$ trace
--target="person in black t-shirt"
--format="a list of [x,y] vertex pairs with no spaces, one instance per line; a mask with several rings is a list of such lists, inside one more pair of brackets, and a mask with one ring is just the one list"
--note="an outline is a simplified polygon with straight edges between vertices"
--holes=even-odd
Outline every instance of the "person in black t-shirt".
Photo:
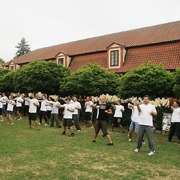
[[109,145],[113,145],[113,143],[111,137],[108,133],[107,130],[107,126],[108,114],[112,114],[112,112],[111,108],[106,102],[106,97],[104,96],[103,95],[99,104],[100,105],[95,105],[93,106],[97,108],[97,119],[95,125],[95,133],[93,142],[96,142],[96,139],[98,135],[100,129],[102,130],[104,135],[108,138],[109,142],[108,146]]

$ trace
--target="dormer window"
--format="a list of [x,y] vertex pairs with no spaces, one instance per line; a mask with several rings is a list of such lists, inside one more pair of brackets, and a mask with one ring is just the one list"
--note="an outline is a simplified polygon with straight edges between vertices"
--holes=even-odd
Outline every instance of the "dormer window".
[[113,50],[111,51],[110,52],[110,66],[119,66],[119,50]]
[[125,54],[125,46],[117,43],[112,43],[111,45],[107,47],[108,58],[107,62],[108,60],[108,69],[119,68],[121,68],[123,66]]
[[58,58],[57,60],[57,64],[60,64],[64,66],[64,58]]
[[66,55],[64,52],[61,52],[56,55],[56,60],[57,64],[60,64],[64,66],[65,67],[69,67],[70,62],[70,58],[67,53]]

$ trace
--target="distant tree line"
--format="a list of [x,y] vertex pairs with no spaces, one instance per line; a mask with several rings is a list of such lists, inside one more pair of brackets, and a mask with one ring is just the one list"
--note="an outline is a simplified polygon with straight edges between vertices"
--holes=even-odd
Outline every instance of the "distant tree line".
[[124,75],[120,75],[109,71],[96,64],[88,64],[83,67],[75,72],[70,72],[70,69],[49,61],[37,60],[39,61],[34,61],[21,68],[16,71],[11,71],[4,69],[0,68],[0,92],[19,92],[23,93],[34,92],[40,92],[48,94],[59,94],[60,96],[77,95],[86,96],[90,95],[99,96],[100,94],[107,93],[113,95],[117,95],[121,98],[125,99],[133,96],[136,97],[141,97],[146,94],[150,95],[152,98],[161,97],[173,97],[180,98],[180,68],[174,72],[170,72],[164,69],[162,65],[157,65],[150,63],[146,63],[139,67],[132,70]]

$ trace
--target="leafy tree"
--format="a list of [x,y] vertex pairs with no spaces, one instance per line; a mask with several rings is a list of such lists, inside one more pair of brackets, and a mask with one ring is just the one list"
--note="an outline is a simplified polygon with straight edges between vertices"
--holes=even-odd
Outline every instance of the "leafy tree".
[[0,64],[6,63],[5,62],[1,57],[0,59]]
[[0,78],[1,78],[10,71],[7,69],[0,68]]
[[174,84],[175,82],[173,89],[173,91],[176,97],[179,98],[180,98],[180,68],[176,69],[176,72],[174,73],[175,79]]
[[0,91],[3,92],[14,92],[14,75],[17,73],[14,71],[9,71],[9,72],[4,75],[4,76],[0,78]]
[[61,84],[62,78],[63,78],[69,75],[70,73],[69,69],[66,68],[53,62],[39,61],[35,61],[30,63],[26,66],[24,68],[18,69],[15,75],[14,80],[15,90],[18,91],[26,93],[29,92],[37,92],[39,91],[43,93],[52,94],[58,94],[59,92],[59,85]]
[[151,63],[147,63],[135,69],[131,72],[126,73],[123,77],[122,75],[120,86],[116,89],[118,90],[118,95],[122,98],[128,98],[134,96],[141,97],[147,94],[151,96],[152,98],[159,97],[163,97],[172,96],[173,75],[168,71],[163,68],[162,65],[156,65]]
[[28,45],[25,39],[26,38],[22,38],[20,42],[20,44],[19,42],[17,46],[15,46],[17,49],[16,55],[15,58],[16,58],[25,54],[29,52],[30,52],[30,48],[29,43]]
[[107,71],[107,70],[96,64],[87,64],[76,72],[72,73],[71,75],[66,77],[63,82],[60,88],[66,95],[71,95],[75,94],[80,95],[99,95],[103,93],[115,94],[117,86],[118,86],[119,78],[115,73]]

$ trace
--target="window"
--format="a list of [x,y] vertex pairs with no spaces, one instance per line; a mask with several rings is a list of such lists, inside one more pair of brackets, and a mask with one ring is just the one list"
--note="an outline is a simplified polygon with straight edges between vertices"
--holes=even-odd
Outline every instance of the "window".
[[10,66],[10,70],[14,70],[14,66]]
[[119,50],[113,50],[115,51],[110,51],[110,66],[119,66]]
[[60,64],[64,65],[64,58],[58,58],[58,64]]

